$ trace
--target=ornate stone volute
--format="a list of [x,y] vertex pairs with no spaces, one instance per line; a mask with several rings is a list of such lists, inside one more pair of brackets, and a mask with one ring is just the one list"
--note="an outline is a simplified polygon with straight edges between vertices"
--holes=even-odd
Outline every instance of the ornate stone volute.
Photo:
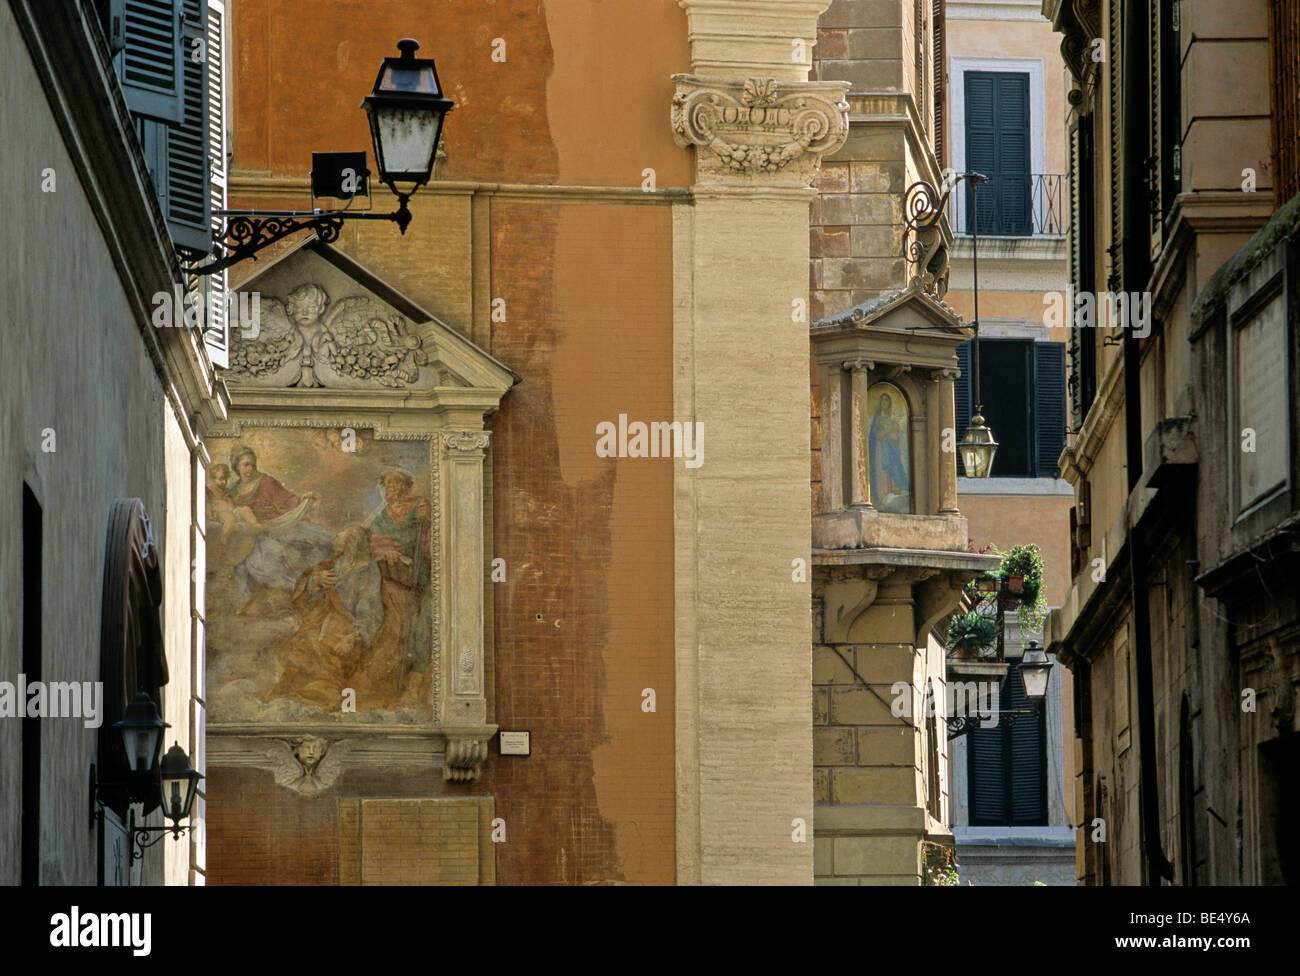
[[809,183],[823,156],[838,150],[848,135],[847,81],[818,82],[782,81],[769,77],[751,77],[743,81],[683,74],[672,76],[676,87],[670,118],[677,145],[696,146],[700,181],[764,177],[766,182]]

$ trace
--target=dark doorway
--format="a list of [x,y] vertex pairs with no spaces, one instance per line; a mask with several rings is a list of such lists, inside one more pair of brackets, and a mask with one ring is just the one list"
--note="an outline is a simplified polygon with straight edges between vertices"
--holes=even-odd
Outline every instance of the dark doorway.
[[[42,507],[28,485],[23,484],[22,561],[22,672],[28,684],[42,680],[42,611],[43,515]],[[40,880],[41,760],[40,718],[26,716],[26,701],[19,701],[16,706],[22,710],[21,731],[21,884],[38,885]]]

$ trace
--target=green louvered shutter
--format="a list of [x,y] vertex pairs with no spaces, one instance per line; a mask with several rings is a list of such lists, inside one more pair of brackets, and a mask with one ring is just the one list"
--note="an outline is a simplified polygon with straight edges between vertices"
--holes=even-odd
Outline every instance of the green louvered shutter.
[[182,104],[184,83],[181,71],[182,34],[180,0],[112,0],[109,9],[109,41],[115,53],[114,64],[129,110],[138,116],[170,123],[179,122],[183,116]]
[[1035,474],[1039,477],[1057,477],[1059,473],[1058,460],[1065,443],[1066,409],[1065,345],[1061,343],[1033,342],[1034,398]]
[[956,352],[960,374],[954,381],[954,394],[956,437],[960,441],[969,423],[972,407],[971,342],[967,341],[958,346]]
[[968,806],[970,825],[975,826],[999,826],[1007,823],[1007,769],[1002,722],[990,728],[975,727],[967,735],[968,759]]
[[202,254],[210,253],[212,236],[209,175],[208,69],[206,0],[181,0],[184,15],[183,38],[183,55],[180,66],[184,79],[184,114],[181,121],[168,127],[166,141],[167,176],[163,207],[173,242],[177,247]]
[[978,186],[972,181],[967,184],[967,213],[972,211],[972,195],[978,191],[978,228],[980,234],[1007,236],[1029,236],[1032,232],[1028,74],[1016,72],[966,72],[965,77],[966,169],[989,177],[989,183]]
[[[1046,783],[1046,745],[1044,705],[1040,704],[1035,714],[1017,716],[1014,722],[1006,725],[1004,732],[1007,749],[1008,806],[1006,823],[1015,826],[1039,826],[1047,824]],[[1025,696],[1018,670],[1018,661],[1013,659],[1010,671],[1002,687],[1001,708],[1013,711],[1030,709],[1030,700]]]

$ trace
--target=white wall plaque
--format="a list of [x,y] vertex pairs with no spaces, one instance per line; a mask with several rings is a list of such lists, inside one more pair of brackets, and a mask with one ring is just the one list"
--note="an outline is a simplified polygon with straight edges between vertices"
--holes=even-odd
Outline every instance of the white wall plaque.
[[500,731],[499,736],[499,747],[501,756],[530,756],[530,733],[526,731]]

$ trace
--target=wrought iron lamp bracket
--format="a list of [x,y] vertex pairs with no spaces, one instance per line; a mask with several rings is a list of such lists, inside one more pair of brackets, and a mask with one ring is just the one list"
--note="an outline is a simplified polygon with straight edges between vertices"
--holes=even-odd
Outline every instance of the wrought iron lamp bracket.
[[398,193],[398,210],[388,213],[350,213],[342,211],[216,211],[214,215],[225,219],[224,232],[216,245],[222,256],[206,264],[184,268],[186,273],[204,275],[214,274],[250,257],[255,259],[258,252],[289,235],[305,230],[314,230],[323,243],[336,242],[346,220],[380,220],[395,222],[403,235],[412,217],[407,204],[410,194]]
[[[948,726],[948,740],[952,740],[968,733],[975,729],[980,727],[985,718],[975,714],[975,716],[954,716],[946,719]],[[1000,723],[1004,718],[1008,726],[1014,725],[1018,716],[1036,716],[1041,714],[1041,706],[1036,704],[1029,709],[998,710],[995,716]]]

